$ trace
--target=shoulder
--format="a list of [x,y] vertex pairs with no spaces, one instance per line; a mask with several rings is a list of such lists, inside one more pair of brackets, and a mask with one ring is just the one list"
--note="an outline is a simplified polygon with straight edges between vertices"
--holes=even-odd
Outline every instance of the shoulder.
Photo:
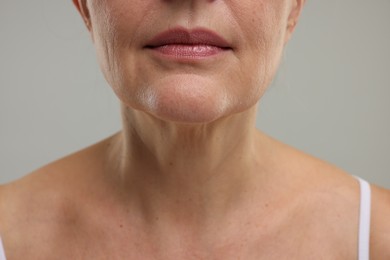
[[0,186],[0,231],[14,230],[26,224],[25,230],[33,226],[32,223],[44,223],[43,219],[50,220],[62,218],[66,207],[71,199],[71,192],[67,191],[65,178],[59,174],[48,171],[49,169],[43,168],[32,173],[21,179],[5,185]]
[[102,154],[101,150],[110,143],[110,137],[98,143],[90,146],[52,162],[28,174],[24,177],[20,179],[5,185],[0,185],[0,233],[6,229],[4,226],[8,226],[11,230],[26,224],[26,227],[44,227],[54,223],[72,222],[75,217],[75,212],[80,212],[80,208],[85,205],[89,194],[97,191],[93,190],[94,182],[103,181],[102,178],[96,178],[96,173],[104,167],[104,162],[101,158]]
[[[90,157],[87,150],[82,150],[52,162],[28,174],[24,177],[10,183],[4,185],[0,185],[0,220],[6,218],[10,221],[17,218],[22,218],[22,223],[31,219],[38,215],[50,214],[54,214],[59,211],[63,211],[68,205],[73,204],[74,201],[88,185],[90,177],[84,174],[90,170],[84,166]],[[64,211],[58,214],[63,215]],[[49,218],[56,217],[51,215]]]
[[20,179],[5,185],[0,185],[0,234],[8,252],[29,253],[34,247],[41,248],[38,244],[46,244],[48,248],[63,248],[64,241],[73,241],[68,236],[75,236],[80,230],[82,221],[87,222],[86,212],[94,212],[93,203],[91,194],[99,194],[99,199],[103,196],[101,190],[96,189],[96,184],[105,181],[103,174],[98,174],[104,167],[104,148],[110,144],[110,137],[100,142],[68,155],[44,166],[28,174]]
[[281,172],[279,182],[296,192],[297,196],[288,196],[297,201],[298,208],[303,220],[297,225],[307,228],[314,230],[312,237],[320,237],[321,245],[318,245],[319,248],[327,248],[334,253],[340,255],[342,259],[354,258],[354,253],[357,252],[357,243],[359,215],[359,184],[358,180],[346,172],[331,164],[288,145],[274,141],[277,150],[271,152],[276,158],[274,168],[279,169],[275,172]]
[[[54,205],[66,200],[77,197],[84,188],[88,187],[94,176],[90,176],[98,169],[102,168],[103,164],[102,160],[94,159],[99,155],[96,148],[98,143],[68,155],[49,163],[17,180],[7,184],[0,185],[0,210],[6,208],[8,212],[11,208],[16,209],[29,209],[33,213],[42,205],[52,204]],[[0,217],[5,214],[4,210],[0,213]],[[104,141],[100,142],[105,145]]]
[[2,238],[7,256],[11,258],[19,259],[21,255],[30,255],[33,259],[36,254],[40,254],[39,250],[33,250],[39,248],[43,248],[39,245],[46,244],[50,248],[58,248],[62,242],[59,234],[66,234],[65,230],[78,224],[79,214],[74,199],[77,194],[77,181],[74,180],[74,174],[66,169],[67,160],[53,163],[37,170],[16,181],[0,186],[0,234]]
[[371,232],[370,239],[371,257],[374,259],[390,259],[390,190],[379,187],[375,185],[371,185],[372,189],[372,197],[371,220]]

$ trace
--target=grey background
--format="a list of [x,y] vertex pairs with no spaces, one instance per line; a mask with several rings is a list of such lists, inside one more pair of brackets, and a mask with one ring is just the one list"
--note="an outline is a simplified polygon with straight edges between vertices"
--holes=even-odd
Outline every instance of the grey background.
[[[286,143],[331,163],[353,174],[390,189],[390,101],[390,0],[309,0],[306,6],[299,25],[286,51],[280,70],[271,87],[261,102],[257,125],[267,133]],[[52,161],[90,145],[120,130],[120,118],[118,101],[106,83],[98,67],[93,47],[85,28],[71,1],[38,0],[34,1],[1,0],[0,5],[0,183],[5,183],[18,178]]]

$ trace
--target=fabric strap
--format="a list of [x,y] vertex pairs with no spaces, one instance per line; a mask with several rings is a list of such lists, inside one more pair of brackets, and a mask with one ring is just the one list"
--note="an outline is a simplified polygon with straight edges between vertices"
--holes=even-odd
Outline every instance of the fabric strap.
[[355,176],[358,180],[360,184],[360,208],[359,227],[359,231],[358,254],[358,260],[369,260],[369,256],[370,234],[370,228],[371,206],[371,189],[369,183],[359,177]]
[[0,236],[0,260],[6,260],[4,249],[3,244]]

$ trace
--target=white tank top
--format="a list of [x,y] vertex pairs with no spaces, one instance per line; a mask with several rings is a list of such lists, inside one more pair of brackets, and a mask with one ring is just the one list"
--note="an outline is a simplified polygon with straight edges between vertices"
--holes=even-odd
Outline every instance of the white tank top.
[[0,260],[6,260],[5,254],[2,241],[0,236]]
[[370,228],[371,206],[371,190],[370,186],[368,182],[356,176],[355,177],[359,180],[360,186],[360,208],[359,229],[359,233],[358,256],[358,260],[369,260],[369,255],[370,233]]
[[[370,186],[368,182],[356,176],[355,176],[358,180],[360,184],[360,208],[359,229],[358,260],[369,260],[369,254],[370,222],[371,200],[371,191]],[[6,260],[6,258],[2,241],[0,236],[0,260]]]

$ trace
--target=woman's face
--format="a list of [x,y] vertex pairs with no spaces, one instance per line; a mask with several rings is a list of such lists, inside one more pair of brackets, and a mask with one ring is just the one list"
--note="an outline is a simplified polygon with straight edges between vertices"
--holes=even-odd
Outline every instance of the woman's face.
[[87,21],[97,52],[99,62],[106,79],[122,102],[128,107],[143,111],[165,120],[187,123],[206,123],[253,107],[265,91],[276,72],[284,46],[290,36],[302,5],[300,0],[79,0],[73,0]]

